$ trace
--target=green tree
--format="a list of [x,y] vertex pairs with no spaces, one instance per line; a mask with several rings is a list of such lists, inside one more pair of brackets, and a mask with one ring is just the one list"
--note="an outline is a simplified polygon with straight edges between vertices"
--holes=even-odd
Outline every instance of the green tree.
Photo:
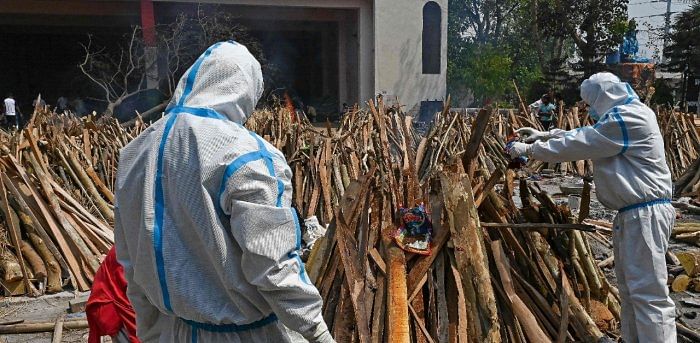
[[587,77],[600,70],[605,55],[620,44],[627,27],[627,11],[629,0],[529,0],[536,5],[537,10],[532,19],[538,24],[536,35],[540,35],[543,40],[549,39],[555,42],[561,42],[566,39],[572,40],[580,56],[584,76]]
[[527,20],[522,15],[524,2],[513,0],[451,0],[449,4],[448,27],[448,90],[455,96],[466,88],[472,91],[476,104],[482,104],[486,101],[497,101],[505,99],[507,95],[512,95],[512,78],[520,85],[528,85],[540,78],[541,72],[533,46],[526,30],[522,30],[522,22]]
[[[687,90],[689,82],[700,77],[700,1],[696,1],[691,8],[686,11],[681,13],[676,19],[673,25],[673,31],[669,37],[671,44],[664,50],[664,54],[668,59],[668,66],[669,70],[683,73],[683,103],[688,97]],[[698,101],[700,105],[700,94],[698,94]]]

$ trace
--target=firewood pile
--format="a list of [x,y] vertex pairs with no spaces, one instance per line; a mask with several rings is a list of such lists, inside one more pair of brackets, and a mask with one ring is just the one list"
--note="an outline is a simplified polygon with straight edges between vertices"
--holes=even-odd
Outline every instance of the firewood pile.
[[[693,121],[693,114],[684,113],[673,111],[662,111],[657,109],[659,127],[664,138],[666,158],[674,180],[680,180],[685,173],[692,172],[693,179],[700,169],[698,163],[694,163],[700,156],[700,137]],[[688,192],[690,189],[686,189],[686,184],[680,192]],[[692,188],[696,183],[689,186]]]
[[6,295],[57,293],[67,284],[80,291],[89,290],[94,275],[100,263],[101,256],[107,253],[113,243],[113,189],[119,149],[139,133],[144,125],[137,125],[128,131],[122,128],[115,119],[92,120],[59,115],[49,112],[37,111],[26,129],[11,133],[2,132],[0,139],[0,233],[0,280]]
[[[424,138],[414,135],[410,118],[394,107],[379,103],[345,116],[339,128],[314,128],[301,118],[293,119],[286,110],[257,112],[246,125],[269,140],[284,153],[294,173],[294,205],[304,217],[315,215],[329,226],[326,236],[315,243],[306,265],[308,275],[318,288],[324,300],[324,316],[337,342],[415,342],[480,341],[501,342],[596,341],[607,334],[616,335],[620,312],[618,291],[607,280],[593,258],[588,239],[595,226],[580,223],[588,214],[591,185],[585,184],[581,211],[576,215],[513,170],[505,170],[508,161],[502,152],[502,139],[493,133],[499,125],[515,126],[520,123],[492,121],[492,110],[484,109],[474,118],[442,112]],[[393,240],[401,218],[397,209],[423,203],[430,214],[432,223],[431,253],[427,255],[412,254],[400,249]],[[521,207],[513,202],[514,187],[519,183]]]
[[[673,292],[686,292],[684,291],[700,292],[700,252],[696,251],[687,251],[679,252],[675,254],[681,265],[669,269],[669,283]],[[673,236],[677,236],[693,232],[695,233],[700,232],[700,226],[695,223],[684,223],[674,228]]]

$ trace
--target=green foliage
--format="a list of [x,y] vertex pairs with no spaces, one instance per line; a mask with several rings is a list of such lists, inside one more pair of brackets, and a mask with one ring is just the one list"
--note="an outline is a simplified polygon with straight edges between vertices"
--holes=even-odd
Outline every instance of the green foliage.
[[675,101],[672,88],[668,85],[666,81],[662,79],[658,79],[654,82],[655,92],[650,101],[651,104],[663,106],[670,106],[672,107],[675,103]]
[[531,42],[532,38],[527,31],[521,29],[526,22],[524,2],[513,0],[479,0],[473,1],[451,0],[449,4],[448,25],[448,91],[454,95],[468,88],[473,94],[476,105],[481,105],[487,101],[512,100],[514,94],[511,80],[515,79],[519,87],[526,88],[535,81],[541,79],[542,75],[535,50]]
[[512,59],[504,53],[495,48],[487,45],[477,46],[466,54],[467,60],[465,68],[461,70],[464,73],[461,77],[469,88],[473,90],[475,98],[482,101],[500,99],[510,87],[510,70],[513,63]]
[[571,39],[575,44],[582,59],[584,71],[587,76],[601,68],[602,58],[606,53],[615,48],[622,42],[622,38],[628,27],[627,18],[627,12],[628,0],[548,0],[538,2],[537,20],[545,25],[539,25],[544,38],[552,39]]
[[671,71],[685,72],[696,75],[700,75],[700,1],[688,10],[680,14],[676,19],[673,25],[673,31],[669,37],[671,42],[664,52],[665,56],[669,59],[668,65]]

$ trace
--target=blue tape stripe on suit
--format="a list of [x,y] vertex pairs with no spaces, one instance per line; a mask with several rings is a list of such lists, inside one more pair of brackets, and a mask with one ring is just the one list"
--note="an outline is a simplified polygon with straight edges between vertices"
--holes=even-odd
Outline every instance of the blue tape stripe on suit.
[[164,223],[165,200],[163,190],[163,157],[168,136],[177,118],[176,114],[171,114],[165,125],[163,134],[159,146],[157,161],[155,183],[155,217],[153,231],[153,242],[158,276],[163,299],[164,306],[168,311],[172,311],[166,279],[163,257],[163,242],[162,231]]
[[224,193],[227,184],[230,177],[246,164],[263,158],[263,156],[260,151],[253,151],[240,156],[227,166],[224,174],[219,193],[219,198]]
[[629,138],[628,133],[625,122],[624,121],[619,113],[619,111],[617,107],[614,110],[613,115],[620,126],[622,133],[623,143],[623,147],[621,152],[619,153],[621,154],[625,153],[628,150],[629,146]]
[[168,311],[172,311],[171,305],[165,272],[163,249],[163,233],[165,206],[165,202],[163,190],[163,158],[168,137],[179,113],[185,113],[207,118],[222,119],[227,119],[215,111],[210,109],[179,106],[169,110],[169,117],[165,125],[163,134],[159,146],[156,169],[154,207],[155,217],[153,229],[153,241],[156,265],[164,306]]
[[193,343],[197,343],[198,341],[198,329],[194,327],[191,327],[192,332],[191,335],[191,342]]
[[628,206],[622,208],[618,210],[619,214],[630,210],[639,208],[646,207],[658,204],[669,204],[671,203],[671,199],[665,198],[660,198],[662,199],[658,199],[641,203],[635,204]]
[[[168,110],[168,113],[172,113],[176,114],[185,113],[201,117],[207,118],[224,120],[228,120],[228,117],[224,116],[212,109],[196,107],[177,106]],[[238,125],[240,124],[230,121],[233,123]]]
[[284,190],[284,185],[281,179],[277,178],[274,168],[273,161],[273,157],[269,150],[265,148],[264,143],[260,137],[251,132],[251,134],[256,140],[260,150],[247,153],[235,159],[232,163],[228,165],[224,174],[220,188],[219,195],[220,198],[226,188],[228,181],[228,179],[247,163],[262,159],[265,161],[266,167],[270,176],[276,178],[278,194],[276,201],[276,206],[281,208],[281,204]]
[[277,317],[274,313],[260,320],[247,324],[243,324],[239,325],[235,324],[216,324],[202,323],[184,319],[182,319],[184,322],[191,326],[193,330],[202,330],[210,332],[223,333],[238,332],[256,329],[272,323],[277,321]]
[[176,106],[181,106],[185,104],[186,99],[189,95],[191,93],[196,76],[203,62],[211,53],[215,49],[222,44],[222,41],[211,46],[200,56],[192,67],[187,77],[184,90]]
[[291,213],[294,220],[295,227],[296,233],[296,243],[295,250],[289,253],[288,252],[288,257],[296,259],[300,267],[300,278],[304,283],[311,284],[306,274],[305,268],[304,264],[299,255],[299,251],[301,250],[302,237],[301,230],[298,218],[296,212],[293,208],[290,208]]
[[277,177],[274,168],[273,157],[269,150],[265,146],[263,141],[258,135],[251,132],[251,133],[258,143],[258,147],[265,158],[265,162],[270,176],[274,177],[276,178],[278,195],[277,193],[276,207],[282,207],[282,199],[284,191],[284,185],[281,179]]

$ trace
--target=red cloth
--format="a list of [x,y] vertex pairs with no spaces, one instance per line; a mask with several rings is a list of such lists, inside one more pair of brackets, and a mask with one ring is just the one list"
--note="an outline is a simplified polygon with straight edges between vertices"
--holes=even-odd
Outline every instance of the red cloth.
[[136,333],[136,326],[135,313],[126,295],[127,285],[124,275],[123,267],[117,262],[115,248],[112,247],[95,275],[90,295],[86,307],[86,313],[89,326],[89,334],[88,343],[100,343],[100,337],[106,335],[115,336],[124,326],[131,342],[139,342]]

